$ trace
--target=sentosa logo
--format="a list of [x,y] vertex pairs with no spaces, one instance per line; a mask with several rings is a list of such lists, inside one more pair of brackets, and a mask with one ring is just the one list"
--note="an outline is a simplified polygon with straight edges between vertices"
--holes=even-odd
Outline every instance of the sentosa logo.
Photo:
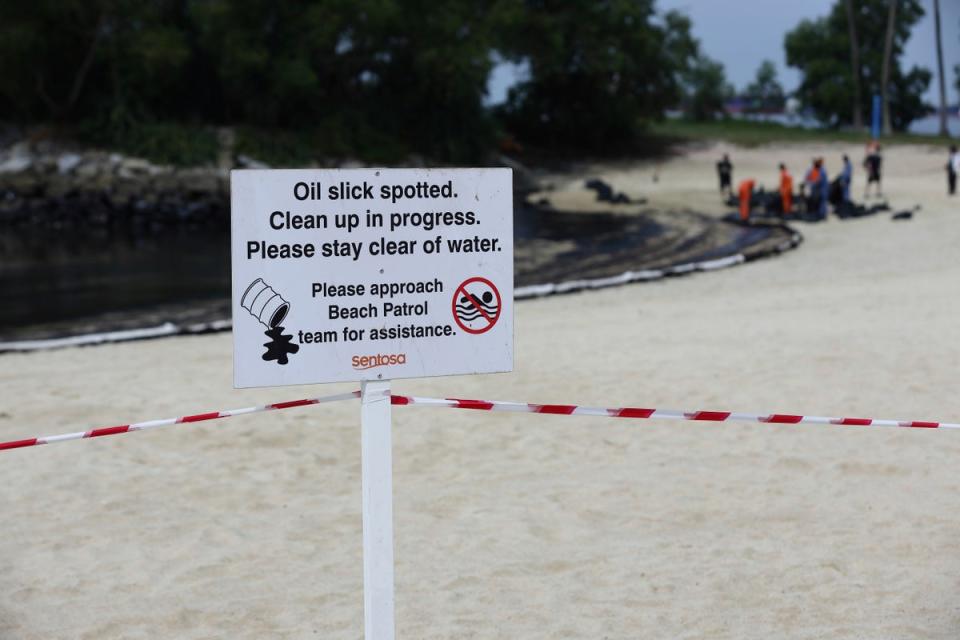
[[358,356],[356,355],[352,357],[352,367],[357,370],[364,370],[384,366],[406,364],[406,353],[400,354],[379,354],[367,356]]

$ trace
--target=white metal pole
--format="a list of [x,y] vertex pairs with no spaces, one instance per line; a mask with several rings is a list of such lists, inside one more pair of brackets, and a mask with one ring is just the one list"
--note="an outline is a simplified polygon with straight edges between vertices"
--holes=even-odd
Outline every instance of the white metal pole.
[[394,640],[394,575],[392,493],[392,450],[390,380],[362,382],[361,399],[363,563],[364,573],[364,627],[366,640]]

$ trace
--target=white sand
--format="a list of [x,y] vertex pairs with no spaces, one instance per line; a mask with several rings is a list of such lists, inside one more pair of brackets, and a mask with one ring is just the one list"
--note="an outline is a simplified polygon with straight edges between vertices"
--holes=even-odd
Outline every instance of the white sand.
[[[959,432],[873,428],[667,423],[400,408],[394,410],[398,637],[408,638],[955,638],[960,630]],[[0,638],[360,638],[362,633],[358,405],[349,402],[0,454],[3,526],[0,542]],[[960,420],[957,387],[960,344],[960,201],[944,197],[943,153],[899,147],[887,155],[887,190],[895,207],[925,204],[913,221],[893,223],[888,216],[802,227],[807,242],[796,252],[720,272],[522,303],[516,307],[516,373],[505,375],[396,382],[398,392],[529,401]],[[334,392],[348,386],[231,391],[231,337],[219,335],[0,357],[0,440]],[[719,150],[710,148],[665,163],[654,186],[649,165],[604,170],[615,186],[666,204],[719,211],[713,165]],[[777,151],[732,149],[736,180],[749,171],[773,185]],[[784,154],[798,175],[812,148],[792,147]],[[835,169],[839,146],[824,153]]]

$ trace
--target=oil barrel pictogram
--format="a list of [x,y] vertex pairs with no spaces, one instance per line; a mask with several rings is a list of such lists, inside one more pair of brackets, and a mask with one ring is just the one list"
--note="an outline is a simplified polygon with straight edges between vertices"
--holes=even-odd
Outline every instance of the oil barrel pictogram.
[[502,302],[500,294],[497,288],[490,280],[480,277],[472,277],[460,284],[455,291],[452,302],[452,312],[457,325],[466,332],[475,335],[487,332],[495,325],[501,314]]

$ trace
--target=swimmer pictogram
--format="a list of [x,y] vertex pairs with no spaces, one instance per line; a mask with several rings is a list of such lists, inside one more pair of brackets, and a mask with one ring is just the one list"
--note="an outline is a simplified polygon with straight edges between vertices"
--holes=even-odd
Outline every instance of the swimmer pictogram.
[[458,286],[455,291],[452,303],[452,312],[457,325],[466,332],[475,335],[487,332],[495,325],[501,314],[502,302],[499,290],[490,280],[480,277],[474,277],[468,279]]

